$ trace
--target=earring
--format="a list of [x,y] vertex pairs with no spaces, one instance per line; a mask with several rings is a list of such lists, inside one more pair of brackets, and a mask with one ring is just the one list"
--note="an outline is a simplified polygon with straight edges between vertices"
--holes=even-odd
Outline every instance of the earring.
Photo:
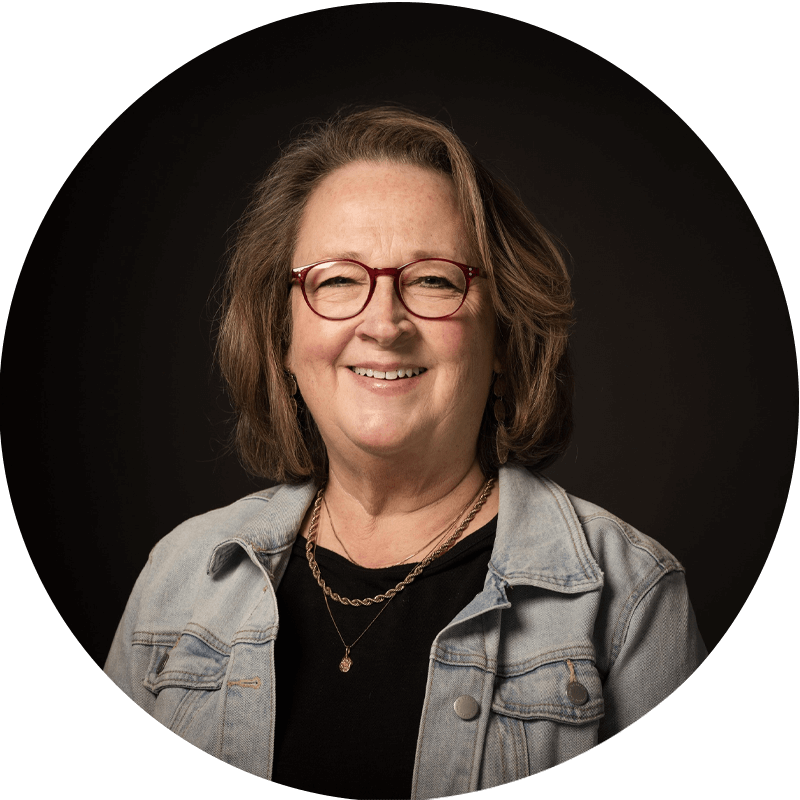
[[286,374],[288,393],[290,398],[290,405],[295,416],[298,410],[297,403],[295,396],[297,394],[298,388],[296,378],[293,373],[287,371]]
[[505,441],[506,435],[505,425],[506,409],[503,401],[503,397],[506,391],[506,383],[503,373],[497,373],[493,387],[493,391],[495,398],[493,409],[495,419],[497,423],[496,442],[497,457],[500,464],[506,464],[508,457],[508,448]]

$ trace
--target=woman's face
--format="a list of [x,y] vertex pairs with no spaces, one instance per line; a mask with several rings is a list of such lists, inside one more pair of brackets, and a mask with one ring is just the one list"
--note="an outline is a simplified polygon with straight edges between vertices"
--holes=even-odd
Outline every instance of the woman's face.
[[[318,425],[331,457],[338,453],[353,455],[353,448],[377,456],[400,455],[441,456],[475,447],[493,371],[500,368],[495,355],[495,322],[485,278],[474,279],[462,307],[451,317],[439,320],[421,319],[410,314],[395,295],[392,277],[381,276],[368,306],[353,319],[334,321],[317,316],[307,305],[298,284],[292,288],[292,339],[285,366],[296,375],[300,393]],[[398,267],[420,257],[440,257],[467,264],[473,263],[451,179],[421,167],[384,163],[354,162],[328,175],[311,194],[302,218],[292,267],[304,266],[328,258],[352,258],[375,268]],[[384,372],[420,368],[420,375],[390,380],[356,374],[356,369]]]

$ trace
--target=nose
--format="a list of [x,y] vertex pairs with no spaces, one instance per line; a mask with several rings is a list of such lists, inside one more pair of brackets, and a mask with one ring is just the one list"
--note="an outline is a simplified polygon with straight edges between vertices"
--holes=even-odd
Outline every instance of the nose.
[[357,333],[360,337],[370,339],[385,347],[390,346],[399,340],[406,338],[414,333],[415,327],[410,315],[400,301],[395,291],[393,278],[389,276],[379,276],[376,281],[375,290],[366,308],[361,313]]

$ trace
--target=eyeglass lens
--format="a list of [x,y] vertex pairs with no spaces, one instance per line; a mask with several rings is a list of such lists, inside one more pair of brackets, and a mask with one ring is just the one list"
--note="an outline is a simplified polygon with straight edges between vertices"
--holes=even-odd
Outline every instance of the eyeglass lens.
[[[462,302],[466,289],[466,281],[463,271],[456,265],[440,260],[428,259],[406,267],[400,274],[399,283],[402,300],[410,311],[421,316],[433,318],[446,316],[455,312]],[[343,319],[358,314],[366,303],[370,287],[370,277],[366,270],[358,264],[342,261],[333,261],[314,266],[307,274],[305,280],[305,293],[310,306],[318,313],[328,318]]]

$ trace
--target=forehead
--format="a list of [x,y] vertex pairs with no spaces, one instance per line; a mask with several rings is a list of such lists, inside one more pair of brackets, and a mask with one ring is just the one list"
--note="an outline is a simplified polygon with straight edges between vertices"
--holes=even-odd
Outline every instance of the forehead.
[[451,257],[455,260],[466,258],[465,228],[452,181],[449,177],[423,167],[385,162],[355,162],[338,169],[324,178],[310,195],[301,219],[296,250],[296,262],[357,253],[367,258],[371,254],[402,259],[419,253]]
[[455,193],[451,178],[433,169],[413,164],[405,164],[388,161],[356,161],[335,169],[321,180],[317,188],[316,193],[320,190],[337,195],[344,195],[351,191],[369,191],[376,195],[390,195],[409,192],[420,193],[440,199],[442,195],[449,195],[455,202]]

